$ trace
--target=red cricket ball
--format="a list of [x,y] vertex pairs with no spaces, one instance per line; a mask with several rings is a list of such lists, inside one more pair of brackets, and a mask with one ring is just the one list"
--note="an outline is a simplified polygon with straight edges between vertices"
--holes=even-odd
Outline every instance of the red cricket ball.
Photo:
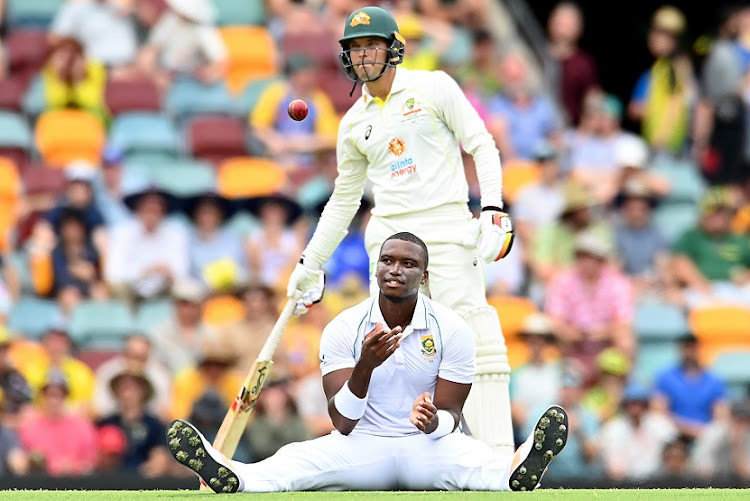
[[296,121],[304,120],[307,116],[309,111],[308,106],[304,100],[300,99],[296,99],[291,101],[288,107],[288,113],[291,118]]

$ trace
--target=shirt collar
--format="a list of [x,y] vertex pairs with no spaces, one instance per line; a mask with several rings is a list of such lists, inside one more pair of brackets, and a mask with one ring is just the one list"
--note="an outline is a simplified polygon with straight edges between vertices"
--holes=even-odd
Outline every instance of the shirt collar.
[[[426,298],[421,292],[418,293],[418,297],[411,323],[406,328],[403,335],[407,335],[413,330],[422,330],[427,329],[427,310],[425,302]],[[371,326],[369,330],[378,323],[382,323],[385,327],[387,324],[379,307],[379,295],[375,295],[372,300],[368,322]]]
[[[387,101],[391,97],[389,96],[406,89],[407,81],[406,70],[396,67],[396,71],[395,75]],[[362,87],[362,93],[365,105],[369,105],[374,100],[367,87],[366,82]]]

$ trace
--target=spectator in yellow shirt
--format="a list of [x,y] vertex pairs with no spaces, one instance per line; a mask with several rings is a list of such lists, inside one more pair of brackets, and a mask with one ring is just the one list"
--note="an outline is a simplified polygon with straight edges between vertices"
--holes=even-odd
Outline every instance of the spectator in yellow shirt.
[[68,393],[66,399],[68,405],[87,414],[91,412],[92,401],[95,385],[95,377],[90,367],[73,356],[73,342],[68,333],[65,324],[58,320],[54,320],[48,327],[40,339],[43,350],[42,356],[37,357],[32,363],[26,364],[21,370],[37,396],[45,383],[50,370],[57,369],[63,374],[68,386]]
[[[327,154],[332,154],[335,150],[339,119],[331,100],[318,86],[318,69],[315,62],[306,55],[293,52],[286,61],[284,70],[286,79],[270,85],[259,98],[257,106],[250,113],[249,122],[254,134],[266,149],[266,153],[291,171],[313,168]],[[308,104],[309,112],[307,118],[301,121],[295,121],[288,116],[288,104],[295,99],[302,99]]]

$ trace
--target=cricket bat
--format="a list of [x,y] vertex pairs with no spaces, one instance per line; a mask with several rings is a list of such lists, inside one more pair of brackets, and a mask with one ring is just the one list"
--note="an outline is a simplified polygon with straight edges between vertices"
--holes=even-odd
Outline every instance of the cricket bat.
[[273,355],[292,316],[297,302],[297,297],[295,296],[288,300],[259,354],[244,381],[239,391],[226,414],[215,438],[213,446],[227,457],[231,459],[245,430],[248,420],[271,369]]

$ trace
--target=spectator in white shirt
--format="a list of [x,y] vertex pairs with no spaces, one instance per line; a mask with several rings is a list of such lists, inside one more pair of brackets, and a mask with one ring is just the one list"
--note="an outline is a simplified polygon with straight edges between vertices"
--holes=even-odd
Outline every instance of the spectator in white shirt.
[[50,30],[50,40],[53,42],[61,38],[70,37],[78,39],[84,47],[86,56],[111,68],[113,77],[125,74],[135,61],[138,49],[135,25],[130,15],[131,2],[124,0],[84,0],[72,2],[64,2],[53,21]]
[[129,298],[144,299],[158,297],[167,291],[174,280],[188,276],[189,268],[187,235],[183,227],[164,220],[171,206],[171,196],[153,187],[130,194],[124,199],[126,205],[133,210],[135,218],[116,225],[112,231],[109,255],[105,270],[105,279],[116,294]]
[[138,61],[141,70],[148,74],[153,75],[158,84],[166,87],[174,76],[188,76],[207,83],[217,82],[224,74],[227,53],[225,45],[218,30],[214,24],[215,10],[210,0],[167,0],[169,9],[164,12],[150,33],[147,42],[139,54]]

